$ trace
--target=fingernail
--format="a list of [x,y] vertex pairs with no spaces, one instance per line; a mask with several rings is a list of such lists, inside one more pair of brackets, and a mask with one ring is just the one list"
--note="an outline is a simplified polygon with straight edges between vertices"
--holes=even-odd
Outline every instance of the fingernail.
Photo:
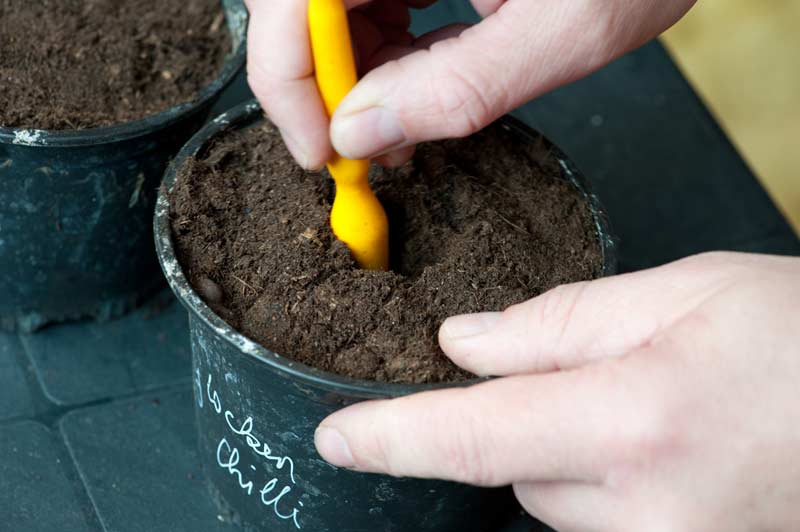
[[347,158],[356,159],[370,157],[400,146],[406,142],[406,137],[394,112],[384,107],[376,106],[355,113],[343,115],[335,115],[331,125],[331,137],[334,147],[338,153]]
[[443,323],[441,327],[441,334],[451,340],[457,340],[484,334],[491,330],[499,320],[502,314],[499,312],[486,312],[484,313],[466,314],[447,318]]
[[309,158],[306,151],[298,141],[285,130],[280,130],[285,145],[300,166],[305,169],[309,169],[308,164]]
[[346,468],[352,468],[355,464],[351,451],[345,439],[338,430],[328,427],[318,427],[315,433],[314,439],[317,450],[323,459],[335,466]]

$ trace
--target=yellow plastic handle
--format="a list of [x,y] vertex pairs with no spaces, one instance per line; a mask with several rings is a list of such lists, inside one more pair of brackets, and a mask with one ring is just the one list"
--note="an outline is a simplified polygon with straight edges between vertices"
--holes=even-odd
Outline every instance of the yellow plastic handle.
[[[388,270],[388,221],[384,210],[369,186],[368,177],[370,164],[368,160],[348,160],[336,154],[327,166],[336,184],[336,193],[331,213],[331,226],[335,235],[349,247],[354,257],[361,267],[368,269]],[[342,0],[310,0],[308,11],[309,32],[317,82],[328,116],[332,116],[341,101],[357,82],[357,78],[346,11]]]

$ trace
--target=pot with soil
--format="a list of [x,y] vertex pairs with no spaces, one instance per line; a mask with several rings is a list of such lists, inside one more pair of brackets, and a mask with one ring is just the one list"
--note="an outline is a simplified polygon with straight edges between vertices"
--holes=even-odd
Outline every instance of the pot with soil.
[[362,531],[425,530],[484,530],[503,517],[511,501],[507,490],[488,490],[453,483],[354,473],[336,468],[319,459],[313,444],[314,429],[323,418],[339,408],[365,399],[393,397],[444,386],[469,385],[475,378],[454,366],[438,349],[436,334],[440,322],[450,314],[502,309],[563,283],[594,278],[614,272],[614,244],[599,204],[567,158],[538,133],[508,117],[470,138],[421,145],[411,163],[395,171],[373,168],[371,183],[389,216],[391,272],[359,270],[345,245],[334,238],[327,222],[334,190],[328,173],[306,173],[293,163],[275,128],[264,119],[257,104],[249,102],[219,117],[191,139],[171,165],[158,198],[155,220],[156,248],[169,284],[189,313],[195,395],[201,457],[214,493],[233,518],[264,530]]
[[0,0],[0,88],[4,101],[0,113],[0,329],[32,331],[50,322],[85,317],[110,318],[126,311],[162,284],[150,234],[157,186],[170,159],[204,123],[214,102],[244,64],[246,13],[242,0],[68,0],[59,2]]

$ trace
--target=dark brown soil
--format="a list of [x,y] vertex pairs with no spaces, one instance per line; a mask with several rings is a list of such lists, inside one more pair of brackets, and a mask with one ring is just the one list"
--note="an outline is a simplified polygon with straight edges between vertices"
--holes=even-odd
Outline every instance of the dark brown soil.
[[480,311],[500,310],[561,284],[597,277],[602,267],[601,253],[589,207],[573,187],[552,176],[559,171],[536,146],[522,146],[499,124],[471,138],[421,145],[412,163],[394,171],[374,168],[373,186],[390,215],[393,272],[373,272],[358,269],[345,246],[333,237],[327,222],[334,188],[327,174],[306,173],[293,163],[273,126],[267,125],[219,138],[201,160],[191,160],[181,171],[171,195],[173,233],[178,256],[192,284],[216,312],[244,334],[276,352],[312,366],[348,376],[392,382],[433,382],[461,380],[469,376],[446,358],[436,344],[439,324],[450,315]]
[[199,91],[218,75],[231,44],[219,0],[0,0],[0,126],[61,130],[106,126],[142,118],[194,99]]

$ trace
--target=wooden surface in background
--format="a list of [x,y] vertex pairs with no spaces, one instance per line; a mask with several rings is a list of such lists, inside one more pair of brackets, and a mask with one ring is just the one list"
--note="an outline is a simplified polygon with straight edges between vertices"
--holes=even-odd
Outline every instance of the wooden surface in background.
[[683,20],[665,34],[663,39],[684,72],[704,99],[773,198],[793,224],[796,231],[800,232],[800,91],[800,5],[797,0],[701,0]]

